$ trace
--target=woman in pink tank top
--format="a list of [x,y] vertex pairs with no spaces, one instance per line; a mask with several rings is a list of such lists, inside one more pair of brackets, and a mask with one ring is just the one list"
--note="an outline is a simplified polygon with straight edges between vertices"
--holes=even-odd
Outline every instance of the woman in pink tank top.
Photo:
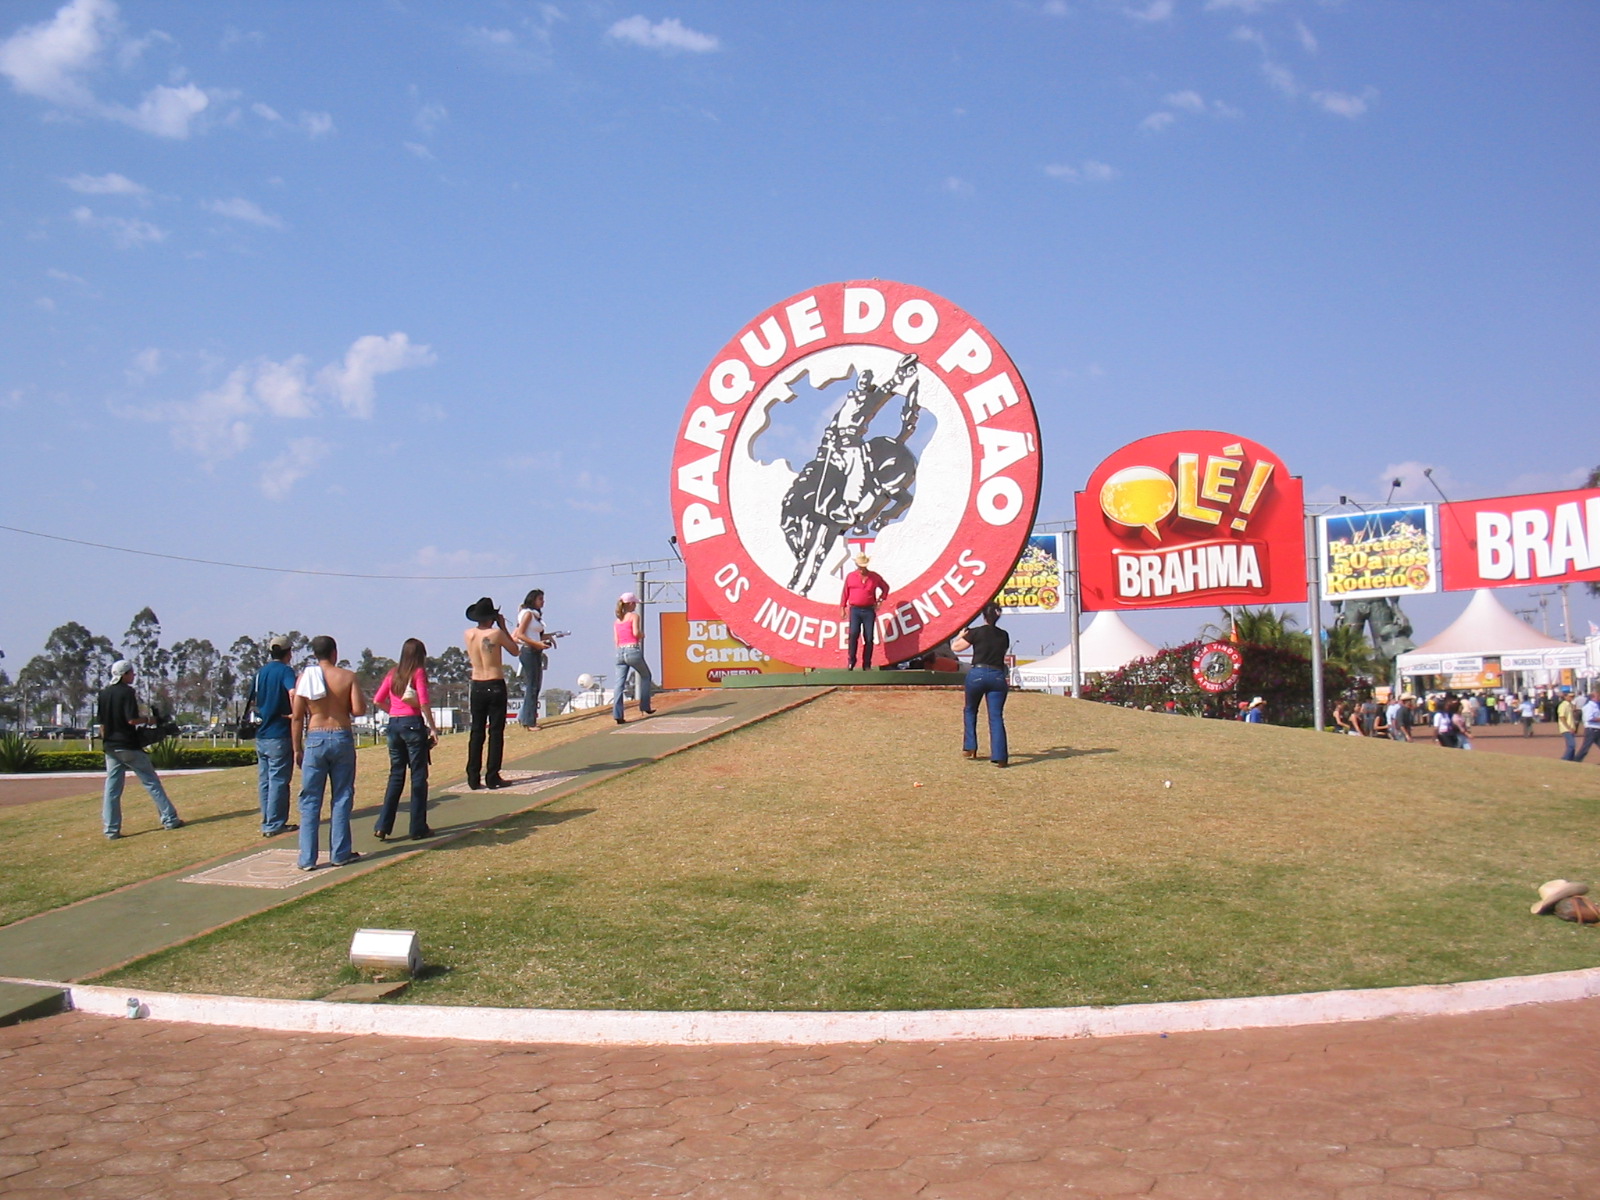
[[644,633],[637,595],[628,591],[620,597],[616,607],[616,619],[614,625],[614,637],[617,648],[616,663],[619,669],[614,692],[613,709],[614,720],[619,724],[624,724],[624,696],[630,673],[637,673],[639,680],[639,711],[644,715],[652,715],[651,700],[653,681],[643,650]]

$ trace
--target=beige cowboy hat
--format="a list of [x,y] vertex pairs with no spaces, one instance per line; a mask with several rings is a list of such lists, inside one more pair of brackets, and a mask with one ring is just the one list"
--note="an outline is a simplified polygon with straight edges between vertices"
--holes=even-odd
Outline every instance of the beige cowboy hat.
[[1590,887],[1585,883],[1568,881],[1563,879],[1555,879],[1540,885],[1538,889],[1540,900],[1531,907],[1531,914],[1540,915],[1550,910],[1561,900],[1588,893]]
[[858,553],[853,556],[853,560],[857,566],[864,568],[870,564],[871,559],[866,553]]

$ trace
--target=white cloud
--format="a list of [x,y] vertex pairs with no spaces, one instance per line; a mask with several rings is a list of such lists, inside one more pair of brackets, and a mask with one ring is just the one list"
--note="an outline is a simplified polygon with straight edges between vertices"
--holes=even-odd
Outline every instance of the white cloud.
[[33,306],[41,311],[48,313],[53,313],[57,311],[57,303],[52,297],[38,297],[33,302]]
[[1045,0],[1040,6],[1040,12],[1044,15],[1054,17],[1064,17],[1070,15],[1071,10],[1065,0]]
[[369,335],[359,338],[347,351],[342,365],[330,364],[317,373],[318,386],[338,400],[349,414],[363,418],[372,416],[376,376],[407,368],[431,365],[437,360],[429,346],[412,344],[405,333],[397,332],[384,337]]
[[274,108],[264,103],[257,102],[250,105],[250,111],[270,124],[296,128],[313,139],[335,133],[334,121],[330,114],[301,111],[296,121],[292,123]]
[[[338,405],[349,416],[366,419],[375,412],[376,377],[393,371],[432,364],[436,358],[429,347],[414,345],[403,332],[385,336],[367,335],[352,342],[342,359],[313,372],[308,357],[299,354],[280,361],[261,358],[233,366],[219,386],[201,392],[192,399],[127,410],[127,415],[169,423],[174,443],[211,463],[236,456],[253,442],[257,425],[264,420],[304,420],[321,416],[329,403]],[[166,358],[159,350],[147,349],[136,356],[126,373],[130,385],[140,386],[166,368]],[[271,464],[277,479],[293,473],[293,458]]]
[[254,394],[269,415],[280,418],[297,419],[310,417],[317,412],[317,403],[308,385],[306,369],[307,359],[303,356],[295,356],[281,363],[264,361],[259,364],[253,384]]
[[974,186],[968,181],[957,176],[948,176],[941,182],[941,189],[948,194],[964,197],[974,194]]
[[108,114],[139,130],[158,136],[181,140],[189,137],[191,123],[209,106],[210,98],[206,92],[192,84],[186,84],[181,87],[159,86],[149,91],[135,110],[128,110],[115,105],[107,110]]
[[427,146],[414,142],[407,141],[402,143],[403,147],[418,158],[427,161],[435,161],[435,156]]
[[22,28],[0,44],[0,71],[20,94],[33,96],[75,113],[116,121],[152,135],[173,139],[187,138],[195,121],[210,105],[212,96],[191,82],[180,86],[160,85],[148,91],[134,108],[98,99],[88,79],[102,67],[107,50],[113,50],[121,67],[128,70],[151,42],[171,40],[158,31],[135,40],[123,30],[114,0],[70,0],[51,20]]
[[720,50],[721,42],[716,36],[699,32],[686,27],[677,18],[668,18],[653,24],[644,15],[636,15],[617,21],[608,29],[607,37],[649,49],[670,53],[680,51],[695,53],[705,53]]
[[80,206],[72,211],[72,219],[82,227],[102,230],[109,235],[114,245],[120,249],[132,249],[164,241],[168,236],[167,232],[150,223],[141,220],[110,216],[98,216],[86,206]]
[[310,474],[328,454],[331,448],[327,442],[317,438],[308,437],[290,441],[287,452],[263,466],[259,486],[266,497],[273,500],[285,499],[296,483]]
[[1342,92],[1322,90],[1312,92],[1309,99],[1326,113],[1353,119],[1362,116],[1367,112],[1370,100],[1377,94],[1371,88],[1361,97]]
[[414,124],[420,133],[429,136],[448,120],[448,111],[445,106],[433,103],[428,103],[421,106],[417,111],[414,117]]
[[1191,89],[1167,94],[1163,102],[1168,108],[1152,113],[1140,123],[1139,128],[1147,132],[1159,132],[1171,126],[1177,119],[1177,113],[1227,118],[1237,117],[1241,115],[1240,111],[1232,106],[1220,101],[1207,102],[1201,94]]
[[1207,0],[1205,7],[1206,11],[1232,10],[1250,14],[1260,13],[1276,0]]
[[1134,20],[1145,23],[1159,23],[1170,19],[1173,15],[1175,7],[1175,0],[1150,0],[1142,6],[1125,5],[1122,11],[1125,15]]
[[67,108],[88,109],[95,107],[94,95],[79,76],[97,66],[102,58],[108,34],[117,35],[117,8],[110,0],[75,0],[57,11],[53,20],[25,27],[0,44],[0,73],[9,78],[15,90]]
[[117,173],[109,173],[101,176],[81,174],[63,181],[71,189],[82,194],[97,195],[121,195],[143,197],[149,195],[149,189]]
[[79,276],[54,267],[47,269],[46,273],[48,277],[61,282],[75,285],[86,288],[89,286],[88,281]]
[[1047,176],[1072,182],[1104,183],[1113,181],[1120,176],[1120,172],[1115,168],[1107,164],[1093,160],[1086,160],[1079,165],[1061,164],[1050,164],[1045,166],[1044,171]]
[[261,209],[257,204],[243,198],[235,197],[227,200],[215,200],[203,202],[202,206],[205,210],[229,219],[280,230],[286,227],[282,219]]
[[124,374],[130,384],[138,385],[162,373],[165,368],[163,352],[158,348],[150,347],[137,353]]
[[1301,20],[1295,20],[1294,25],[1296,35],[1302,47],[1306,53],[1313,55],[1318,54],[1319,44],[1316,38],[1309,28]]

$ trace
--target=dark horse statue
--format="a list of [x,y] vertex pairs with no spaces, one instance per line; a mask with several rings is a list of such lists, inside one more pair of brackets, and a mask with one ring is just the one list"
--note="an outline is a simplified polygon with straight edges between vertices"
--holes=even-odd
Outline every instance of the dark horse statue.
[[[784,497],[781,512],[782,530],[796,562],[787,587],[802,594],[809,592],[834,545],[846,532],[873,533],[905,514],[912,502],[917,463],[908,446],[920,416],[917,355],[907,354],[886,382],[877,384],[871,370],[860,370],[840,409],[824,431],[816,456],[802,469]],[[871,422],[893,394],[904,388],[900,430],[896,436],[866,437]]]

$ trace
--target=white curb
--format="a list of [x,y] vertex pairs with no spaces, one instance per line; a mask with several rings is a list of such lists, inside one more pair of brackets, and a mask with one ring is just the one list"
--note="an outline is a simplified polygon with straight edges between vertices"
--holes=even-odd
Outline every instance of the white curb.
[[1568,1001],[1600,996],[1600,967],[1576,971],[1448,984],[1105,1007],[877,1012],[657,1012],[515,1009],[339,1003],[147,992],[139,989],[65,984],[75,1011],[125,1017],[136,998],[140,1016],[170,1021],[282,1031],[378,1035],[503,1042],[590,1045],[834,1044],[838,1043],[1056,1039],[1259,1028],[1490,1011],[1526,1004]]

